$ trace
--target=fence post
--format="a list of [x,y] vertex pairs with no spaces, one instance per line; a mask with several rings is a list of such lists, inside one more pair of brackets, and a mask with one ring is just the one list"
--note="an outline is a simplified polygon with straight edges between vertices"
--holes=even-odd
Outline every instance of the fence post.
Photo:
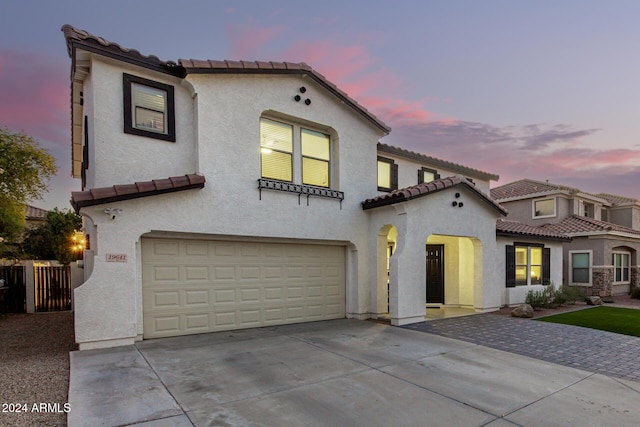
[[26,295],[26,309],[27,313],[35,313],[35,278],[33,261],[26,261],[24,275],[25,279]]

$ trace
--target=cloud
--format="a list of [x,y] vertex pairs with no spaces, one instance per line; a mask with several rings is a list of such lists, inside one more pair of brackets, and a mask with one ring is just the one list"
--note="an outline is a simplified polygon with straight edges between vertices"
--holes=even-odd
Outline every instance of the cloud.
[[8,127],[14,131],[23,131],[39,140],[46,140],[56,145],[67,145],[70,131],[70,112],[69,101],[70,97],[69,80],[69,64],[57,58],[31,53],[0,48],[0,92],[2,100],[0,104],[0,124]]
[[240,60],[251,60],[258,59],[258,55],[261,49],[276,38],[285,28],[280,26],[263,27],[259,26],[254,19],[250,18],[246,23],[230,25],[226,29],[230,40],[229,59]]

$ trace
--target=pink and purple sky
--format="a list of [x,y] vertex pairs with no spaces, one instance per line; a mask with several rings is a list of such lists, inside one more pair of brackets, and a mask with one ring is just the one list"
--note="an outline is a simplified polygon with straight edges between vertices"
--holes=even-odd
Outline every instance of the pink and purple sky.
[[154,54],[167,61],[182,58],[306,62],[394,128],[384,142],[501,175],[497,186],[525,177],[578,187],[590,193],[607,192],[640,198],[640,58],[638,54],[640,1],[573,0],[524,2],[504,0],[398,1],[339,1],[307,2],[251,0],[241,1],[79,1],[7,1],[0,16],[0,125],[31,134],[57,158],[59,171],[44,199],[31,202],[40,208],[69,208],[70,191],[79,190],[80,182],[70,178],[69,60],[60,27],[67,23],[146,54]]

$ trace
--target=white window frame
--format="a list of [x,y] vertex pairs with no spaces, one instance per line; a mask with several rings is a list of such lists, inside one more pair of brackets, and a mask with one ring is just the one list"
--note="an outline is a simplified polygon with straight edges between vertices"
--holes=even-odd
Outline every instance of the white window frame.
[[[295,118],[283,118],[278,115],[262,114],[258,124],[260,128],[260,121],[264,119],[280,123],[291,126],[293,134],[291,157],[292,157],[292,181],[281,181],[313,187],[335,189],[337,180],[335,176],[336,172],[335,164],[336,152],[334,132],[331,131],[329,127],[323,127],[310,125],[304,122],[296,121]],[[327,187],[308,184],[303,184],[303,173],[302,169],[303,157],[314,158],[302,155],[302,129],[313,131],[329,136],[329,158],[328,163],[329,165],[328,178],[329,183]],[[259,169],[261,178],[270,179],[274,178],[263,177],[261,165],[262,159],[262,152],[260,152],[259,163]],[[260,138],[258,138],[258,149],[262,150]]]
[[[612,251],[613,278],[613,284],[619,285],[620,284],[631,284],[631,253],[624,251]],[[628,280],[624,281],[615,281],[616,273],[615,255],[626,255],[628,258],[628,263],[626,268],[628,269]],[[622,268],[624,267],[619,267]]]
[[[549,218],[556,217],[557,215],[557,197],[552,197],[550,198],[541,198],[532,200],[532,218],[535,219]],[[549,201],[547,200],[552,200],[553,202],[554,209],[553,210],[553,214],[549,215],[543,215],[537,216],[535,206],[536,208],[536,202]]]
[[[592,280],[593,258],[593,250],[569,250],[568,253],[568,264],[569,272],[568,270],[569,282],[569,286],[579,286],[588,287],[592,286]],[[575,283],[573,280],[573,268],[572,261],[574,253],[583,254],[589,254],[589,271],[588,275],[589,281],[588,283]]]

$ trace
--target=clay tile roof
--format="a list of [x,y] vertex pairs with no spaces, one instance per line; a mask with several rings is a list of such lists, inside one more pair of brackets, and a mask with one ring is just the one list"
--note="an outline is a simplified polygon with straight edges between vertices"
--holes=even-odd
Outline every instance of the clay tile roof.
[[619,225],[586,217],[576,215],[572,215],[558,223],[552,224],[546,224],[541,227],[554,232],[570,235],[587,235],[596,232],[615,232],[631,234],[640,236],[640,230],[637,230]]
[[409,187],[392,191],[392,192],[369,199],[362,202],[362,208],[365,210],[399,203],[436,193],[445,189],[460,185],[465,187],[481,199],[503,215],[507,215],[507,211],[500,205],[485,194],[476,188],[476,186],[460,175],[454,175],[454,176],[443,178],[426,183],[419,184]]
[[555,191],[564,191],[573,194],[580,192],[580,190],[576,188],[545,182],[537,181],[529,179],[524,179],[517,181],[493,188],[490,192],[493,199],[499,200],[527,196]]
[[600,193],[598,194],[594,194],[594,196],[601,198],[606,200],[612,204],[632,204],[640,202],[638,199],[622,196],[605,193]]
[[496,223],[496,231],[497,235],[509,235],[507,236],[515,235],[554,240],[563,240],[568,241],[572,239],[565,234],[556,232],[552,230],[541,227],[528,225],[515,221],[502,219],[498,219]]
[[451,162],[426,155],[379,142],[377,146],[378,152],[380,152],[407,158],[421,162],[424,162],[439,167],[446,168],[458,173],[489,180],[498,180],[500,176]]
[[143,55],[138,50],[123,47],[116,43],[112,42],[83,30],[79,29],[67,24],[61,28],[67,44],[68,55],[73,58],[73,51],[74,47],[79,46],[87,50],[101,53],[105,55],[117,58],[121,60],[150,68],[159,70],[174,75],[179,75],[184,73],[175,61],[166,61],[160,60],[156,55]]
[[205,183],[205,177],[196,174],[187,175],[143,182],[137,182],[133,184],[117,185],[109,187],[103,187],[77,192],[72,192],[72,197],[71,204],[77,212],[84,207],[157,195],[186,190],[203,188]]
[[27,220],[43,220],[46,218],[48,211],[34,206],[28,205],[26,205],[25,210],[25,216]]

